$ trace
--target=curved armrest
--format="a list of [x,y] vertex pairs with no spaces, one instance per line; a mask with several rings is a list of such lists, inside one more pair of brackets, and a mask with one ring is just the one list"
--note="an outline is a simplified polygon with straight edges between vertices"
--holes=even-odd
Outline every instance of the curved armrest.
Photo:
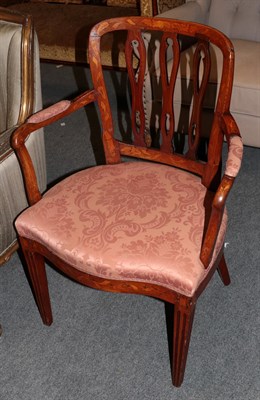
[[229,176],[230,177],[236,177],[240,169],[242,160],[243,152],[243,145],[242,140],[240,136],[232,136],[229,141],[229,149],[228,156],[225,169],[225,175]]
[[49,125],[54,122],[68,115],[90,103],[98,99],[94,90],[89,90],[77,97],[72,101],[64,100],[57,103],[39,111],[34,114],[23,124],[17,129],[12,138],[12,146],[16,151],[23,145],[27,137],[33,132],[39,129]]
[[158,17],[163,18],[177,19],[181,20],[190,21],[194,22],[205,23],[207,15],[206,14],[200,5],[195,1],[191,1],[180,6],[174,8],[157,15]]
[[227,198],[230,191],[241,166],[243,151],[243,145],[236,122],[230,114],[229,114],[222,117],[222,125],[228,144],[228,155],[224,174],[213,200],[211,213],[201,251],[200,258],[206,269],[210,263],[219,231],[221,224]]
[[237,125],[234,119],[231,114],[226,114],[222,116],[221,125],[228,143],[228,156],[225,169],[225,175],[232,177],[236,177],[238,173],[241,166],[242,159],[243,153],[243,145],[239,130]]
[[31,157],[25,145],[25,141],[30,134],[38,131],[41,128],[47,126],[56,121],[66,116],[90,103],[96,100],[97,96],[94,90],[89,90],[76,98],[72,101],[64,100],[38,112],[33,115],[23,124],[16,129],[13,134],[11,140],[12,146],[15,151],[19,161],[23,175],[29,205],[33,205],[40,200],[41,196],[37,181],[36,175]]
[[230,191],[232,187],[234,182],[234,178],[224,175],[219,186],[217,191],[213,199],[211,212],[209,222],[207,227],[200,254],[200,259],[206,269],[211,261],[219,231],[221,224],[227,198]]
[[26,122],[36,124],[41,123],[50,119],[53,117],[60,116],[63,112],[67,110],[71,104],[71,102],[67,100],[63,100],[48,107],[37,112],[28,118]]

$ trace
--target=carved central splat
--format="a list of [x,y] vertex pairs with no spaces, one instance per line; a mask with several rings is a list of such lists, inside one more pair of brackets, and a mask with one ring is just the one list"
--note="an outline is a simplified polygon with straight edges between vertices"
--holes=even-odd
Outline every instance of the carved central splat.
[[[133,141],[135,145],[150,147],[154,141],[152,137],[154,133],[146,127],[151,125],[147,118],[156,121],[154,129],[159,138],[157,138],[156,143],[164,153],[174,154],[174,149],[173,142],[175,130],[175,117],[174,113],[173,100],[177,76],[180,65],[181,48],[179,36],[175,33],[164,32],[162,35],[156,34],[153,37],[150,32],[135,31],[129,31],[125,50],[126,62],[132,94],[132,107],[131,114],[133,130]],[[202,105],[205,94],[210,71],[210,59],[209,46],[206,41],[199,39],[194,53],[192,74],[191,72],[193,84],[193,97],[191,115],[189,123],[188,138],[188,142],[189,148],[185,156],[195,160],[197,156],[198,147],[201,135],[201,113]],[[156,69],[159,69],[159,81],[157,88],[161,96],[159,111],[157,107],[155,114],[150,116],[146,114],[145,95],[145,83],[152,80],[152,74],[155,74]],[[136,59],[138,59],[138,67],[136,67]],[[153,91],[152,84],[150,90]]]
[[[143,88],[145,75],[146,65],[146,48],[140,31],[129,31],[126,43],[126,48],[125,52],[126,58],[126,63],[129,76],[132,94],[132,126],[134,138],[134,144],[142,146],[146,146],[145,139],[145,116],[143,100]],[[139,64],[137,72],[133,65],[133,60],[134,56],[139,58]]]

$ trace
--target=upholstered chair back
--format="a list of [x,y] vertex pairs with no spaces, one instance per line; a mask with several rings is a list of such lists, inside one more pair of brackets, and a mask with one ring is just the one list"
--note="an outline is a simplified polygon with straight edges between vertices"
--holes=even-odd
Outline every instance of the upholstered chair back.
[[21,43],[21,33],[22,27],[19,25],[4,21],[0,21],[0,35],[1,39],[0,44],[0,88],[1,92],[0,101],[0,132],[4,131],[17,123],[20,111],[21,97],[21,59],[16,55],[20,53]]
[[240,39],[256,41],[260,41],[260,0],[186,0],[186,3],[189,3],[189,8],[192,9],[192,12],[196,11],[201,17],[200,22],[210,25],[220,30],[232,39]]
[[[22,112],[21,107],[22,88],[21,65],[21,57],[16,55],[20,55],[21,51],[22,26],[15,23],[0,21],[0,35],[1,39],[0,44],[0,94],[0,133],[16,125]],[[34,59],[34,74],[35,78],[34,93],[34,100],[32,112],[34,112],[42,108],[42,101],[40,79],[40,73],[39,62],[35,61],[39,59],[39,48],[37,38],[35,34],[34,41],[34,51],[33,55]]]
[[[0,265],[5,262],[18,247],[16,233],[13,224],[14,218],[28,205],[20,168],[17,158],[10,145],[10,137],[16,126],[24,122],[28,116],[42,108],[41,82],[40,77],[39,47],[36,34],[32,24],[31,19],[18,13],[4,8],[0,8]],[[46,187],[46,172],[43,130],[37,137],[31,136],[27,142],[28,149],[33,159],[37,173],[37,177],[39,184],[44,191]]]
[[255,41],[260,41],[260,0],[211,0],[210,8],[208,18],[208,24],[222,31],[229,37],[233,39],[241,39]]
[[202,9],[203,13],[205,13],[206,14],[209,10],[211,2],[211,0],[186,0],[186,3],[197,3],[198,6]]

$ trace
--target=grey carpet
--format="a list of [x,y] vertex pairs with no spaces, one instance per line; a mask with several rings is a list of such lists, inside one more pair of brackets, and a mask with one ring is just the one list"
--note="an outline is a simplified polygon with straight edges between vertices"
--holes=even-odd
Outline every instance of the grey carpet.
[[[47,327],[42,324],[20,261],[16,254],[0,271],[0,319],[4,332],[0,340],[0,400],[187,400],[259,400],[259,279],[260,251],[259,247],[260,149],[245,148],[243,166],[228,202],[229,226],[226,242],[226,258],[231,274],[232,284],[228,287],[223,286],[217,274],[198,302],[183,387],[177,389],[172,386],[171,379],[164,304],[154,299],[140,296],[104,293],[87,288],[73,282],[47,266],[54,319],[53,326]],[[97,112],[92,106],[86,111],[78,112],[75,116],[46,130],[46,145],[49,182],[53,182],[58,176],[103,161],[98,132],[94,136],[97,120]],[[82,68],[63,67],[59,68],[52,64],[42,64],[43,97],[45,105],[72,95],[91,82],[88,73]],[[126,100],[120,86],[125,87],[125,78],[107,71],[106,78],[111,90],[113,109],[117,110],[117,104],[123,105]],[[119,116],[119,125],[127,126],[128,122],[122,112]],[[118,99],[112,90],[116,86]],[[71,133],[72,125],[76,129]]]

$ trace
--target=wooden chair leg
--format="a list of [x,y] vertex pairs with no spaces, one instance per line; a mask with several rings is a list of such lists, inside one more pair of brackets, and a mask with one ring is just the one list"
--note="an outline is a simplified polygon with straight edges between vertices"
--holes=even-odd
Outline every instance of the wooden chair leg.
[[172,375],[173,385],[177,387],[181,386],[183,381],[190,340],[191,333],[194,315],[195,309],[194,305],[188,309],[184,309],[177,304],[176,304],[174,308],[174,320],[173,343],[173,352]]
[[218,268],[218,272],[221,278],[221,279],[225,286],[229,285],[230,283],[231,282],[229,273],[224,256],[224,254],[223,254],[220,261]]
[[23,252],[26,262],[34,296],[43,322],[46,325],[51,325],[53,321],[49,294],[47,278],[46,274],[44,258],[40,255],[35,253],[30,252],[26,250]]

